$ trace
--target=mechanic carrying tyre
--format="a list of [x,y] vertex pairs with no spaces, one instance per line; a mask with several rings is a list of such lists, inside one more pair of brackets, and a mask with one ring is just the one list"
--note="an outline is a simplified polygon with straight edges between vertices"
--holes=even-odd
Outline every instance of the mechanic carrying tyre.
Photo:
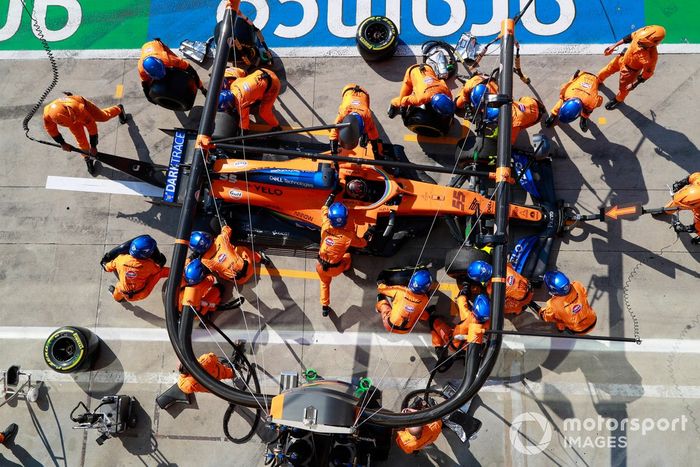
[[126,242],[116,247],[104,255],[100,263],[105,272],[115,272],[118,279],[117,285],[108,288],[114,299],[118,302],[126,301],[130,302],[142,300],[148,297],[159,280],[168,276],[170,269],[165,266],[166,258],[158,249],[156,241],[148,235],[142,235]]
[[95,359],[98,352],[100,340],[95,334],[85,328],[72,326],[65,326],[54,331],[45,342],[44,347],[44,359],[47,365],[52,369],[60,373],[71,373],[83,370],[89,370],[92,363]]
[[193,105],[197,89],[201,90],[202,94],[206,96],[206,90],[195,69],[186,61],[178,56],[157,38],[144,44],[141,49],[141,56],[137,65],[139,75],[144,93],[149,102],[171,110],[180,111],[190,110]]
[[380,314],[384,327],[388,332],[401,334],[410,333],[418,320],[427,321],[434,307],[427,308],[431,297],[430,293],[433,289],[433,282],[430,272],[426,269],[417,269],[412,275],[407,285],[387,285],[379,280],[377,284],[377,296],[376,311]]
[[[370,141],[372,149],[375,159],[383,159],[383,145],[373,119],[373,115],[370,106],[370,97],[365,89],[354,83],[350,83],[345,86],[341,92],[342,101],[338,109],[338,114],[334,123],[337,124],[344,122],[347,116],[351,115],[358,119],[360,130],[360,145],[364,147],[367,143],[367,137]],[[337,154],[340,140],[340,146],[348,150],[354,149],[356,145],[348,144],[348,140],[353,138],[345,138],[343,133],[351,131],[351,128],[344,128],[339,131],[335,128],[330,130],[330,142],[331,154]],[[353,147],[346,147],[349,145]]]
[[404,124],[412,131],[432,136],[434,132],[443,135],[449,130],[455,110],[455,106],[449,89],[446,83],[438,78],[430,65],[424,64],[417,64],[409,67],[406,71],[399,96],[393,99],[387,112],[390,119],[394,118],[400,111],[404,119]]
[[242,77],[231,76],[229,88],[221,91],[219,98],[219,110],[238,114],[241,133],[248,131],[250,126],[250,110],[254,105],[259,104],[259,117],[272,127],[269,131],[280,131],[281,127],[273,112],[276,99],[280,92],[280,82],[276,74],[270,70],[262,68]]
[[389,18],[382,16],[373,16],[367,18],[359,24],[356,36],[356,42],[359,53],[366,61],[378,61],[385,60],[392,57],[395,53],[398,46],[398,30],[396,26]]

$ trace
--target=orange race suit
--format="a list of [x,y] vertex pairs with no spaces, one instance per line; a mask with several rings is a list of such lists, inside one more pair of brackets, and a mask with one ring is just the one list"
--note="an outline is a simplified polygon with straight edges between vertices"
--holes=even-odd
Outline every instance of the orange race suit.
[[[54,140],[62,146],[66,144],[58,129],[58,125],[67,127],[74,136],[80,149],[88,152],[91,148],[96,148],[98,143],[98,131],[96,122],[105,122],[120,115],[122,109],[118,106],[113,106],[101,109],[89,100],[77,95],[70,95],[55,100],[44,107],[43,118],[44,126],[47,132]],[[89,142],[85,135],[86,128],[89,135]]]
[[[365,132],[370,140],[375,140],[379,139],[379,134],[375,125],[370,107],[370,97],[366,90],[358,85],[351,83],[344,87],[341,93],[342,99],[341,103],[338,109],[338,114],[334,123],[339,125],[347,115],[354,112],[360,115],[363,119]],[[330,135],[329,139],[332,141],[337,141],[339,137],[338,130],[334,128],[330,130]]]
[[363,238],[357,236],[355,225],[350,216],[345,227],[337,228],[332,226],[328,217],[328,206],[322,206],[322,212],[321,243],[316,268],[320,281],[320,302],[322,306],[330,306],[330,285],[332,278],[337,276],[349,269],[351,265],[351,255],[346,251],[351,247],[362,248],[367,245],[367,241]]
[[571,291],[567,295],[551,297],[544,306],[539,311],[540,316],[544,321],[554,323],[559,331],[569,330],[569,331],[580,334],[585,334],[591,331],[595,326],[597,319],[595,312],[588,303],[586,291],[583,285],[577,281],[571,281]]
[[[503,311],[506,314],[520,314],[527,305],[532,302],[534,292],[532,286],[528,280],[514,269],[510,263],[507,263],[505,301]],[[492,295],[492,281],[487,284],[487,294]]]
[[230,241],[232,230],[230,226],[224,226],[221,232],[215,239],[211,247],[201,257],[202,264],[219,277],[224,280],[235,281],[238,285],[242,285],[248,282],[253,275],[255,270],[255,264],[261,262],[261,257],[258,253],[254,253],[247,247],[232,245]]
[[240,121],[240,127],[244,130],[248,130],[250,125],[250,107],[257,103],[260,102],[259,115],[266,123],[272,127],[279,127],[279,122],[273,113],[274,103],[280,91],[280,82],[276,74],[269,70],[263,68],[255,71],[244,77],[238,78],[230,84],[230,90],[233,94],[235,99],[234,110],[239,113]]
[[200,283],[193,285],[187,285],[184,281],[182,282],[179,297],[179,311],[182,312],[184,306],[192,306],[200,315],[204,316],[213,311],[215,311],[221,300],[221,291],[217,284],[214,275],[208,274]]
[[615,98],[619,102],[623,102],[630,91],[629,87],[635,83],[639,78],[646,80],[652,77],[654,73],[658,58],[658,54],[657,47],[648,47],[640,46],[639,40],[645,38],[648,28],[658,28],[658,26],[646,26],[626,36],[622,39],[622,43],[630,44],[628,48],[614,58],[603,68],[598,72],[598,79],[601,84],[610,76],[619,71],[619,90]]
[[426,308],[431,297],[426,294],[417,294],[413,292],[405,286],[397,285],[386,286],[388,285],[381,283],[377,285],[378,299],[376,306],[376,310],[381,316],[384,326],[386,330],[393,333],[404,334],[410,332],[413,328],[417,320],[428,320],[428,315]]
[[456,351],[468,343],[482,343],[484,338],[485,331],[490,327],[490,320],[483,323],[478,322],[469,306],[467,297],[464,293],[460,293],[457,298],[457,304],[459,312],[460,321],[453,329],[440,318],[435,319],[431,324],[431,334],[433,346],[437,349],[447,346],[451,351]]
[[460,109],[464,109],[471,106],[471,92],[478,84],[485,84],[487,87],[487,92],[490,94],[498,94],[498,83],[494,80],[489,80],[489,75],[485,74],[476,74],[467,80],[456,99],[455,102],[456,107]]
[[417,436],[411,433],[411,428],[407,428],[397,431],[396,442],[399,447],[407,454],[410,454],[416,451],[418,451],[434,443],[441,434],[442,426],[442,420],[437,420],[421,427],[420,434]]
[[[234,375],[232,368],[220,362],[214,353],[202,354],[198,359],[199,364],[212,376],[219,380],[231,379]],[[206,388],[199,384],[194,377],[186,373],[180,373],[177,384],[180,390],[186,394],[191,394],[197,392],[209,392]]]
[[512,106],[512,127],[511,144],[514,144],[521,131],[534,125],[540,121],[542,115],[546,110],[540,101],[532,97],[525,96],[518,100],[513,101]]
[[580,99],[583,107],[581,114],[582,118],[589,118],[594,109],[598,107],[602,104],[603,99],[598,92],[598,78],[591,73],[585,72],[579,73],[577,70],[572,79],[563,85],[560,91],[560,96],[558,101],[551,111],[552,115],[557,116],[561,107],[566,100],[576,98]]
[[167,278],[170,269],[159,265],[152,259],[137,259],[128,254],[122,254],[104,265],[105,272],[116,272],[119,280],[113,292],[113,298],[117,301],[125,300],[129,302],[143,300],[150,294],[157,283],[162,278]]
[[420,106],[429,102],[433,95],[441,93],[451,97],[451,93],[446,83],[442,80],[438,79],[433,69],[429,65],[424,64],[420,65],[413,65],[406,70],[399,96],[391,100],[391,105],[395,107]]
[[700,233],[700,172],[695,172],[685,179],[679,182],[674,183],[672,200],[664,207],[669,208],[679,208],[683,210],[691,210],[694,218],[694,226],[683,226],[675,215],[673,225],[677,232],[691,232]]

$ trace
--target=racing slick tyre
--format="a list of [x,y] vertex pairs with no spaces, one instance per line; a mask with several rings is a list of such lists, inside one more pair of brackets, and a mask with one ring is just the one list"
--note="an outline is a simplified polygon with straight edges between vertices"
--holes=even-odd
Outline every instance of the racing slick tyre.
[[444,117],[439,115],[431,109],[427,109],[422,107],[409,107],[403,116],[403,123],[409,130],[421,136],[436,137],[445,136],[449,131],[453,118],[452,116]]
[[71,373],[83,370],[88,370],[97,356],[100,342],[99,337],[85,328],[72,326],[65,326],[56,330],[49,336],[44,345],[44,359],[47,365],[56,372],[63,373]]
[[149,95],[150,99],[157,105],[173,111],[188,111],[192,109],[197,93],[198,88],[196,80],[183,70],[177,69],[170,69],[163,79],[154,81],[150,88]]
[[214,125],[214,130],[212,135],[212,139],[216,139],[232,137],[238,135],[238,120],[235,116],[228,113],[219,111],[215,114]]
[[471,263],[479,260],[491,263],[491,255],[485,251],[472,247],[466,247],[448,250],[445,257],[445,266],[450,268],[446,271],[448,276],[458,281],[465,280],[468,268]]
[[419,265],[414,269],[413,267],[393,268],[388,268],[381,271],[377,278],[377,283],[383,283],[388,286],[398,285],[402,286],[406,286],[409,282],[414,272],[421,269],[426,269],[426,266]]
[[391,57],[395,54],[398,44],[398,31],[396,26],[389,18],[382,16],[371,16],[362,21],[359,26],[356,35],[356,42],[359,53],[366,61],[379,61],[387,59]]

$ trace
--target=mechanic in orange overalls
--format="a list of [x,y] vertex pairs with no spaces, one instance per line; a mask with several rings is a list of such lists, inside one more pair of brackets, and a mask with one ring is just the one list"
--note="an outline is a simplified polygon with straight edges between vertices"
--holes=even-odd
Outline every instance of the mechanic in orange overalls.
[[[700,172],[695,172],[686,178],[674,183],[672,188],[673,198],[666,206],[666,208],[680,208],[683,210],[692,210],[694,218],[694,225],[690,225],[686,226],[681,223],[677,212],[673,214],[672,226],[676,232],[684,232],[700,234]],[[700,237],[698,235],[690,241],[694,244],[700,243]]]
[[[402,430],[397,431],[396,442],[400,449],[407,454],[410,454],[420,450],[434,443],[440,435],[442,430],[442,420],[437,420],[422,426],[412,427],[408,427]],[[404,408],[401,413],[410,413],[418,411],[416,408]],[[425,407],[425,403],[423,402],[421,408]]]
[[[474,110],[473,102],[481,102],[484,94],[498,94],[498,85],[496,81],[492,79],[491,80],[489,75],[481,73],[477,73],[468,80],[466,82],[455,100],[455,105],[457,109],[467,109]],[[479,87],[475,96],[473,92],[481,83],[484,87]]]
[[187,262],[184,272],[179,297],[179,310],[182,311],[185,306],[192,306],[200,315],[204,316],[211,312],[216,310],[221,301],[221,291],[214,276],[202,263],[201,259],[195,258]]
[[413,273],[407,286],[395,285],[388,286],[380,282],[377,286],[377,297],[376,310],[381,316],[385,329],[392,333],[404,334],[410,332],[418,320],[427,321],[431,312],[427,308],[430,298],[429,294],[432,284],[432,278],[428,269],[419,269]]
[[[267,69],[261,68],[245,76],[237,78],[231,82],[229,89],[231,94],[230,101],[225,103],[222,107],[227,110],[238,112],[241,130],[248,131],[250,124],[250,108],[259,102],[259,115],[266,123],[272,127],[270,131],[281,131],[281,126],[273,113],[275,100],[279,94],[281,86],[278,78],[275,73]],[[221,95],[228,96],[225,89]],[[222,103],[221,97],[218,102]],[[229,100],[227,96],[225,101]]]
[[[43,118],[44,127],[53,140],[60,144],[62,149],[69,152],[75,148],[66,142],[58,129],[58,125],[67,127],[74,136],[80,149],[88,153],[93,157],[97,155],[98,133],[96,122],[105,122],[117,116],[121,124],[126,123],[127,119],[123,106],[120,104],[102,109],[84,97],[65,92],[66,96],[53,101],[44,107]],[[95,174],[95,162],[86,155],[82,155],[86,162],[88,170],[91,175]],[[85,136],[85,128],[89,135],[89,143]]]
[[248,282],[252,277],[255,271],[255,265],[261,262],[266,265],[272,263],[263,252],[254,252],[245,246],[235,246],[230,243],[232,228],[224,225],[220,234],[213,239],[209,233],[202,231],[192,231],[189,245],[192,250],[200,256],[203,265],[223,280],[234,281],[240,286]]
[[[383,150],[382,143],[380,136],[373,119],[373,115],[370,106],[370,97],[365,89],[354,83],[350,83],[345,86],[341,92],[342,101],[338,109],[338,114],[334,123],[338,124],[342,123],[346,116],[354,114],[361,119],[361,134],[366,134],[371,143],[373,152],[376,158],[382,159]],[[337,154],[339,145],[339,130],[334,128],[330,130],[330,145],[332,154]]]
[[543,308],[533,303],[533,307],[544,321],[554,323],[559,331],[567,330],[576,334],[586,334],[594,328],[597,320],[596,314],[587,301],[587,294],[583,285],[577,281],[570,281],[566,275],[557,270],[545,273],[543,279],[549,293],[552,297],[547,302]]
[[0,432],[0,444],[7,446],[12,444],[18,432],[18,425],[12,422],[4,431]]
[[657,46],[662,42],[666,34],[665,29],[661,26],[652,25],[644,27],[626,36],[611,46],[605,49],[604,54],[608,57],[620,44],[630,44],[628,48],[611,60],[598,74],[598,79],[601,84],[611,75],[619,71],[619,90],[616,96],[605,105],[606,110],[612,110],[625,100],[632,87],[647,80],[653,76],[658,58]]
[[[198,359],[200,366],[212,376],[219,380],[232,379],[234,375],[233,369],[229,366],[220,362],[219,358],[213,353],[208,353],[200,356]],[[206,388],[199,384],[195,378],[191,375],[180,365],[180,373],[177,384],[180,390],[186,394],[191,394],[197,392],[209,392]]]
[[119,280],[116,286],[110,286],[109,290],[116,301],[120,302],[124,300],[130,302],[142,300],[148,297],[159,280],[168,276],[170,269],[164,266],[166,258],[158,251],[156,241],[148,235],[142,235],[132,240],[128,248],[128,253],[120,254],[111,261],[106,260],[107,254],[100,264],[106,272],[116,272]]
[[467,286],[460,291],[457,299],[460,321],[453,329],[440,318],[431,319],[430,322],[432,342],[436,352],[439,367],[449,357],[450,349],[454,353],[470,343],[482,343],[485,332],[490,327],[490,305],[489,298],[484,294],[478,294],[473,301],[473,307],[470,307],[468,297],[469,291]]
[[598,92],[598,79],[594,74],[577,70],[573,76],[573,78],[562,86],[559,99],[557,103],[551,111],[545,122],[545,127],[550,127],[554,125],[558,117],[559,122],[564,123],[570,123],[580,116],[579,126],[583,132],[588,132],[588,120],[593,110],[601,105],[603,99]]
[[336,193],[332,191],[322,209],[321,241],[316,269],[320,282],[320,302],[322,306],[323,316],[328,316],[330,309],[330,284],[333,278],[343,273],[351,267],[351,255],[347,252],[350,247],[362,248],[367,245],[367,240],[357,236],[355,224],[349,217],[348,208],[341,202],[333,202]]
[[[503,311],[506,314],[520,314],[527,305],[531,303],[534,295],[533,287],[528,280],[514,269],[510,263],[507,263],[505,301]],[[471,280],[481,284],[486,284],[486,290],[489,295],[492,295],[492,284],[491,280],[493,271],[492,266],[488,263],[484,261],[474,261],[468,266],[467,275]]]
[[518,100],[514,100],[512,104],[512,125],[511,144],[515,144],[517,138],[521,131],[534,125],[539,122],[542,117],[547,111],[543,103],[534,97],[525,96]]
[[412,106],[429,105],[441,116],[450,116],[454,114],[454,103],[452,99],[451,93],[446,83],[438,78],[430,65],[424,64],[410,66],[406,71],[399,96],[393,99],[388,110],[388,114],[389,118],[394,118],[400,110]]
[[144,44],[141,49],[141,55],[137,65],[139,75],[144,93],[149,102],[153,102],[150,97],[150,88],[154,81],[160,80],[166,77],[169,69],[179,69],[184,71],[194,79],[203,95],[206,95],[206,89],[200,79],[197,72],[188,62],[177,55],[157,38]]

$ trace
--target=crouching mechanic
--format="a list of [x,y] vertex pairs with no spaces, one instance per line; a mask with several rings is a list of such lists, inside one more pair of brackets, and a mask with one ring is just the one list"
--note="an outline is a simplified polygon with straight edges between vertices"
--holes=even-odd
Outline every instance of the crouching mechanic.
[[172,69],[177,69],[182,70],[192,77],[202,94],[206,96],[206,89],[200,79],[197,72],[188,62],[177,55],[157,38],[152,41],[145,43],[141,49],[141,56],[137,65],[139,75],[144,93],[149,102],[154,103],[150,96],[150,91],[152,84],[156,81],[164,79]]
[[[334,123],[341,124],[348,115],[352,115],[359,120],[361,137],[360,141],[362,146],[366,145],[366,138],[369,138],[375,158],[383,159],[383,147],[375,124],[370,106],[370,97],[365,89],[356,84],[350,83],[344,87],[341,93],[342,100],[338,110],[338,114]],[[334,128],[330,130],[330,148],[332,154],[337,154],[339,146],[339,136],[342,136],[343,129],[339,130]],[[343,144],[345,138],[340,138],[340,146],[346,149],[354,149],[354,147],[345,147]]]
[[[531,303],[534,295],[533,287],[528,280],[514,269],[510,263],[507,263],[505,295],[505,301],[503,309],[503,313],[517,315],[521,313],[525,307]],[[488,294],[492,296],[492,278],[493,270],[491,264],[484,261],[474,261],[468,266],[467,275],[471,280],[485,285]]]
[[156,241],[148,235],[142,235],[120,245],[103,256],[100,263],[105,272],[115,272],[118,278],[117,286],[109,286],[109,290],[112,294],[113,298],[118,302],[126,301],[130,302],[142,300],[148,297],[159,280],[168,276],[170,269],[164,266],[166,261],[165,256],[158,250]]
[[377,297],[376,310],[380,315],[385,328],[388,332],[402,334],[409,333],[413,328],[418,320],[427,321],[432,310],[427,309],[430,298],[432,279],[430,272],[425,269],[419,269],[412,274],[407,286],[397,285],[388,286],[381,282],[377,284]]
[[[683,210],[692,210],[694,218],[694,225],[685,225],[681,223],[677,212],[673,214],[672,226],[676,232],[683,232],[700,234],[700,172],[695,172],[687,177],[674,183],[672,189],[673,199],[664,207],[669,208],[675,208]],[[698,235],[690,241],[694,244],[700,243],[700,237]]]
[[203,265],[223,280],[235,281],[238,286],[245,284],[251,279],[255,271],[255,267],[257,263],[270,264],[269,258],[263,252],[254,252],[245,246],[234,246],[231,242],[232,229],[228,226],[223,226],[221,233],[214,238],[209,233],[202,231],[195,231],[191,233],[189,246],[200,258]]
[[534,125],[541,120],[542,116],[546,114],[546,109],[543,103],[534,97],[525,96],[518,100],[514,100],[512,104],[512,125],[511,144],[515,144],[517,138],[521,131]]
[[[213,353],[202,354],[198,359],[198,362],[205,371],[218,380],[232,379],[234,375],[233,369],[226,363],[222,363],[218,357]],[[180,390],[186,394],[191,394],[197,392],[208,392],[208,390],[202,385],[180,365],[179,370],[180,373],[177,384]]]
[[323,316],[327,316],[330,312],[330,285],[333,278],[348,270],[351,266],[351,256],[348,252],[349,247],[364,248],[367,244],[367,240],[357,236],[355,224],[349,218],[348,208],[341,202],[333,202],[336,194],[332,191],[322,209],[322,215],[321,240],[316,269],[320,282],[320,302],[322,306]]
[[455,108],[450,91],[445,81],[439,79],[430,65],[424,64],[413,65],[406,70],[399,96],[393,99],[387,113],[390,118],[394,118],[400,110],[403,112],[410,106],[419,106],[423,105],[430,106],[439,115],[444,117],[453,116]]
[[204,266],[198,257],[189,261],[185,267],[179,297],[179,311],[182,312],[184,306],[190,306],[201,316],[205,316],[209,313],[216,310],[221,300],[221,289],[212,273]]
[[[396,442],[400,449],[407,454],[416,452],[434,443],[440,435],[442,430],[442,420],[437,420],[422,426],[410,427],[397,431]],[[415,408],[404,408],[401,413],[412,413],[427,406],[425,402],[420,398],[421,405]]]
[[465,110],[472,115],[479,105],[486,107],[486,103],[482,101],[484,95],[498,93],[498,85],[496,81],[492,79],[487,74],[479,73],[471,77],[464,85],[459,94],[455,99],[455,105],[458,110]]
[[442,371],[447,370],[452,363],[444,364],[451,354],[459,351],[466,345],[472,343],[483,343],[485,331],[489,328],[491,311],[488,297],[484,294],[478,294],[473,301],[473,306],[470,307],[468,297],[470,292],[466,286],[460,292],[457,299],[460,321],[453,329],[440,318],[430,319],[432,341],[438,361],[438,367],[442,367]]
[[545,121],[545,127],[550,127],[554,125],[557,120],[562,123],[570,123],[580,116],[579,125],[583,132],[588,132],[588,120],[593,110],[601,105],[603,99],[598,92],[598,79],[594,74],[577,70],[573,76],[573,78],[562,86],[559,99],[557,103],[552,109],[549,115]]
[[559,331],[568,331],[575,334],[586,334],[594,328],[597,318],[595,313],[588,303],[586,290],[579,281],[570,281],[564,273],[555,270],[545,273],[543,279],[548,292],[552,296],[542,308],[533,303],[533,307],[544,321],[554,323]]
[[[62,149],[69,152],[75,148],[66,142],[59,131],[58,126],[67,127],[74,136],[79,148],[94,158],[97,154],[97,149],[99,138],[96,122],[105,122],[117,116],[121,124],[127,123],[127,118],[123,106],[120,104],[102,109],[84,97],[65,92],[66,96],[53,101],[44,108],[43,117],[44,126],[47,132],[56,143],[60,144]],[[96,170],[94,162],[87,154],[83,154],[89,174],[94,175]],[[85,136],[85,128],[88,132],[89,143]]]
[[259,117],[272,127],[270,131],[280,131],[281,127],[273,112],[276,99],[280,93],[281,85],[279,79],[273,71],[262,68],[244,76],[237,77],[230,81],[229,89],[222,90],[219,99],[219,109],[226,111],[238,113],[240,127],[243,132],[248,131],[250,126],[250,110],[254,105],[259,104]]

